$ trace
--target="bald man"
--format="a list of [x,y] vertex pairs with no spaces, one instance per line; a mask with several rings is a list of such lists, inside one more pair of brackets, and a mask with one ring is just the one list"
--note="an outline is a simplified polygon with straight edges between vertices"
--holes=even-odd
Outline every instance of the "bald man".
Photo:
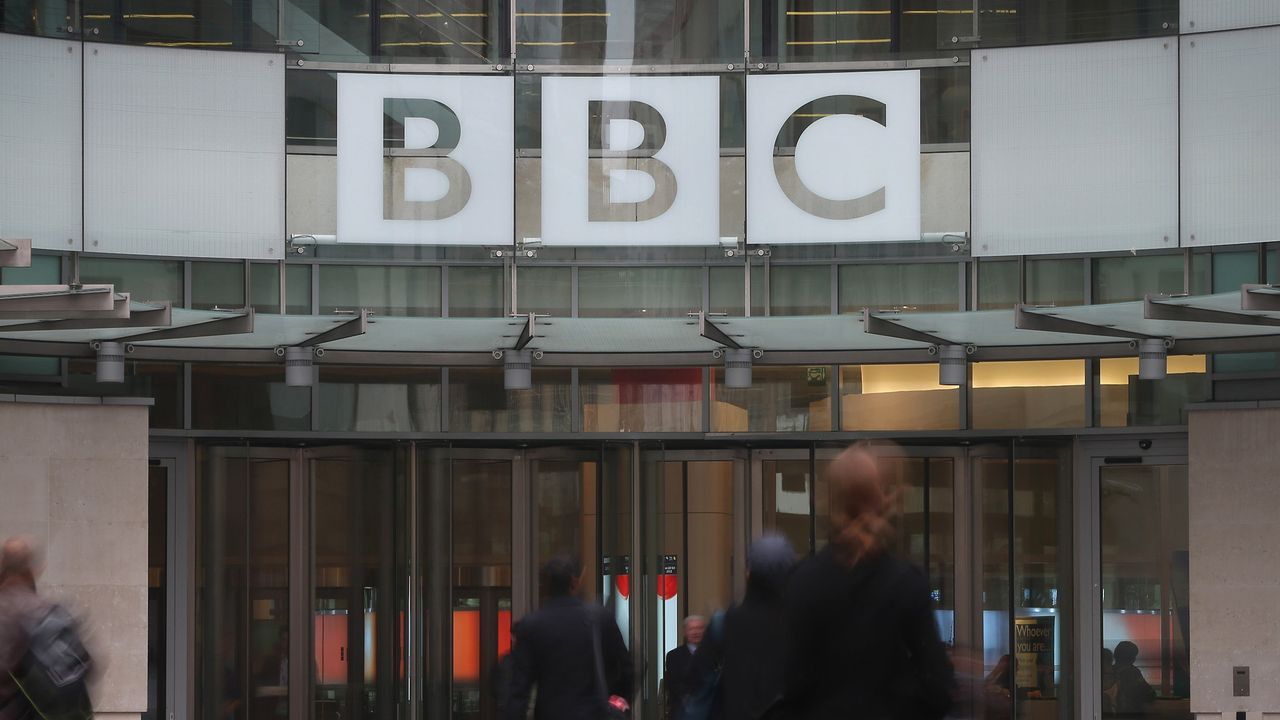
[[30,537],[18,536],[7,539],[0,550],[0,720],[31,720],[36,714],[14,682],[10,674],[26,653],[27,645],[26,629],[34,618],[38,617],[43,605],[36,593],[36,577],[38,573],[37,552],[35,543]]

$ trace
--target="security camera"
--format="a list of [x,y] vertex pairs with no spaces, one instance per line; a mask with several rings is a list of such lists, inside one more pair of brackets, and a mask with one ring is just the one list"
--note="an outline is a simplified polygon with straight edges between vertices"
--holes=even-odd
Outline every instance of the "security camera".
[[1138,443],[1140,449],[1146,451],[1144,450],[1149,450],[1152,446],[1152,441],[1149,439],[1141,439]]

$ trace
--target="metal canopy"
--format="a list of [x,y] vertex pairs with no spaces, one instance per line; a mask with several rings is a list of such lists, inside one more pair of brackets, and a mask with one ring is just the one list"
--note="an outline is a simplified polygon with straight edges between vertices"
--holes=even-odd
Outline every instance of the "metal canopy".
[[[135,360],[243,362],[278,362],[277,347],[324,345],[323,363],[385,365],[495,365],[494,350],[535,348],[541,353],[540,366],[694,366],[712,363],[711,353],[718,348],[755,348],[765,351],[761,365],[937,362],[931,351],[944,344],[973,346],[972,361],[1133,356],[1135,340],[1154,337],[1174,340],[1176,353],[1239,352],[1280,349],[1280,310],[1244,309],[1246,303],[1280,302],[1280,290],[1255,285],[1236,292],[1196,297],[1152,297],[1143,301],[1075,307],[1022,307],[989,311],[910,313],[865,311],[860,314],[791,317],[595,318],[550,318],[529,316],[481,318],[380,317],[263,315],[172,309],[163,306],[123,303],[130,316],[111,320],[82,319],[0,323],[0,353],[59,356],[87,356],[89,340],[130,342]],[[120,307],[116,293],[96,291]]]
[[22,268],[31,267],[31,251],[32,241],[28,239],[0,239],[0,268],[9,267]]

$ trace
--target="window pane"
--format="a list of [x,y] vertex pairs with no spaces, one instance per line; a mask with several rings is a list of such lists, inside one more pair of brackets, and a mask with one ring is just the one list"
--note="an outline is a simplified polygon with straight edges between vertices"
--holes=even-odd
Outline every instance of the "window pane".
[[960,309],[959,271],[956,263],[916,263],[912,264],[888,264],[844,265],[840,266],[840,312],[859,312],[864,307],[910,311],[941,311]]
[[192,381],[192,417],[194,429],[229,430],[310,430],[310,387],[289,387],[285,385],[283,368],[279,366],[235,365],[215,365],[196,363],[191,365]]
[[921,69],[921,144],[966,143],[970,142],[970,67],[953,67],[927,68]]
[[453,0],[443,3],[432,0],[397,0],[395,4],[381,6],[377,37],[380,41],[377,54],[386,61],[407,62],[418,60],[457,63],[493,62],[506,56],[507,16],[503,10],[509,6],[494,0]]
[[517,55],[522,61],[539,60],[544,62],[589,63],[603,60],[680,62],[707,61],[741,62],[743,55],[743,4],[735,0],[703,0],[691,3],[674,0],[652,0],[608,6],[589,4],[572,7],[561,0],[533,0],[519,6],[516,22]]
[[832,429],[829,367],[758,367],[752,370],[752,387],[748,389],[731,389],[724,386],[723,368],[712,367],[711,406],[713,432],[748,432],[819,431]]
[[504,315],[503,298],[503,269],[499,267],[476,267],[454,266],[449,269],[448,277],[449,315],[453,317],[499,317]]
[[1032,305],[1055,306],[1068,306],[1085,304],[1084,261],[1079,259],[1046,259],[1044,260],[1028,260],[1026,265],[1027,295],[1027,302]]
[[319,314],[330,314],[338,310],[350,312],[367,309],[378,315],[395,316],[439,316],[441,309],[440,272],[439,267],[403,266],[357,266],[319,265],[320,295]]
[[[980,13],[975,27],[972,13],[937,13],[938,47],[956,47],[951,38],[979,35],[983,47],[1033,45],[1071,42],[1122,39],[1176,34],[1179,20],[1178,0],[1150,0],[1142,2],[1107,2],[1103,0],[1062,0],[1055,2],[1040,0],[1011,0]],[[955,6],[937,2],[939,10]]]
[[1213,253],[1212,258],[1213,275],[1212,288],[1213,292],[1238,291],[1244,283],[1258,283],[1258,254],[1254,251],[1235,252]]
[[831,315],[832,290],[831,285],[831,268],[825,264],[815,266],[773,266],[770,271],[770,302],[772,315]]
[[[1187,465],[1115,465],[1100,467],[1099,536],[1101,547],[1101,601],[1104,657],[1100,687],[1102,707],[1120,717],[1138,717],[1150,714],[1173,718],[1191,718],[1189,662],[1189,520]],[[1114,663],[1110,669],[1104,663],[1109,659]],[[1148,704],[1153,695],[1157,705]]]
[[285,74],[286,108],[286,142],[288,146],[336,147],[337,127],[337,82],[335,73],[310,70],[291,70]]
[[68,364],[67,391],[72,394],[108,397],[141,397],[153,399],[154,404],[150,409],[149,417],[150,427],[165,429],[181,429],[183,425],[183,382],[182,365],[177,363],[137,362],[126,360],[125,365],[125,381],[121,383],[98,383],[96,379],[96,361],[86,359],[72,359]]
[[450,432],[568,432],[570,428],[570,393],[571,371],[562,369],[534,369],[532,373],[533,387],[528,390],[505,390],[503,370],[499,368],[451,368],[449,374]]
[[[279,265],[268,263],[253,263],[251,267],[251,302],[257,311],[267,313],[279,313]],[[311,265],[286,265],[286,314],[310,315],[311,285]]]
[[579,317],[671,317],[699,311],[702,307],[703,269],[698,267],[581,267],[578,272],[579,296]]
[[971,364],[972,374],[971,409],[972,427],[980,429],[995,429],[1081,427],[1085,425],[1085,363],[1082,359],[1020,362],[979,362]]
[[1211,293],[1213,284],[1212,261],[1213,254],[1209,252],[1196,252],[1192,255],[1191,268],[1191,294],[1196,295],[1202,295]]
[[317,429],[331,431],[380,432],[434,432],[440,430],[440,373],[436,368],[341,367],[320,365],[319,406],[317,413]]
[[1130,256],[1099,258],[1094,260],[1093,303],[1110,303],[1144,299],[1146,294],[1174,294],[1182,292],[1184,284],[1184,264],[1182,255],[1156,255],[1152,256]]
[[1186,404],[1209,400],[1209,385],[1206,374],[1206,359],[1204,355],[1186,356],[1172,356],[1167,357],[1168,375],[1165,379],[1156,381],[1140,380],[1138,376],[1139,360],[1135,357],[1101,359],[1097,403],[1097,421],[1099,426],[1112,427],[1152,425],[1183,425],[1187,423]]
[[960,425],[960,387],[939,385],[939,369],[938,364],[851,365],[841,367],[841,417],[843,430],[906,430],[959,429]]
[[244,267],[242,263],[226,262],[207,262],[193,261],[191,265],[191,308],[196,309],[208,310],[216,308],[227,309],[244,307]]
[[86,284],[114,284],[116,292],[129,292],[134,301],[167,301],[178,307],[183,306],[183,278],[182,263],[178,261],[105,258],[80,258],[80,280]]
[[702,413],[702,368],[619,368],[614,369],[581,369],[579,373],[582,408],[582,428],[584,432],[703,432]]
[[[210,46],[226,48],[277,51],[279,0],[243,0],[236,2],[225,0],[182,0],[160,3],[144,0],[85,0],[81,6],[84,35],[100,41],[145,45]],[[50,8],[65,25],[65,12],[58,12],[55,6]]]
[[[745,273],[743,267],[710,267],[710,295],[709,312],[737,316],[744,316],[745,288]],[[765,314],[765,268],[759,265],[751,267],[751,314],[757,316]]]
[[1019,296],[1019,270],[1017,261],[991,261],[979,260],[977,265],[978,271],[978,309],[983,310],[991,309],[1010,308],[1017,304]]
[[572,296],[571,269],[567,267],[518,267],[517,272],[518,283],[514,299],[516,312],[522,313],[535,312],[560,317],[568,317],[572,314],[571,300]]

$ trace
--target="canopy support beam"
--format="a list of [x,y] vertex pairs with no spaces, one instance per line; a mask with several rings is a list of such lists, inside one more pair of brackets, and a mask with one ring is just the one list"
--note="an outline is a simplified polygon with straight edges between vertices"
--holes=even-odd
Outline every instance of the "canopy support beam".
[[1144,319],[1155,320],[1259,326],[1280,327],[1280,318],[1263,315],[1252,315],[1241,312],[1233,312],[1160,301],[1168,296],[1155,295],[1147,295],[1144,302]]
[[31,253],[32,241],[28,239],[0,239],[0,267],[26,268],[31,266]]
[[1019,329],[1091,336],[1113,337],[1132,340],[1137,339],[1155,339],[1155,336],[1115,327],[1111,325],[1101,325],[1065,318],[1043,311],[1038,311],[1032,306],[1020,304],[1015,307],[1015,327]]
[[151,341],[184,339],[253,333],[255,313],[251,307],[246,313],[178,327],[143,333],[128,337],[112,339],[116,342],[134,343]]
[[936,346],[962,344],[947,340],[927,332],[910,328],[888,319],[874,314],[870,308],[862,308],[862,320],[865,332],[871,334],[918,342]]
[[331,342],[361,335],[367,333],[369,310],[361,309],[356,316],[337,325],[329,330],[319,333],[296,344],[295,347],[313,347],[327,342]]
[[115,317],[99,319],[87,318],[74,318],[47,320],[0,327],[0,332],[20,332],[43,331],[156,327],[168,327],[172,325],[172,315],[170,303],[161,303],[154,306],[143,306],[137,309],[130,308],[130,296],[126,293],[116,299],[117,310],[126,313],[126,317]]
[[724,347],[731,349],[742,349],[742,345],[721,328],[708,318],[706,312],[698,311],[697,317],[700,336],[719,344]]

